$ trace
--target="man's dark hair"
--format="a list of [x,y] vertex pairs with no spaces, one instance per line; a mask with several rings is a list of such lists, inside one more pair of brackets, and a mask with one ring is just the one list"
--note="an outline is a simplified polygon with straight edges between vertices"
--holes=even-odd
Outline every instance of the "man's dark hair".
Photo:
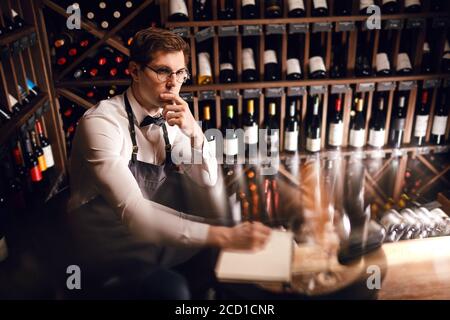
[[173,52],[182,51],[184,55],[186,64],[188,65],[190,49],[188,43],[180,36],[168,30],[153,27],[144,29],[136,33],[133,38],[130,50],[130,61],[133,61],[143,66],[150,63],[154,57],[154,53],[158,51],[167,52]]

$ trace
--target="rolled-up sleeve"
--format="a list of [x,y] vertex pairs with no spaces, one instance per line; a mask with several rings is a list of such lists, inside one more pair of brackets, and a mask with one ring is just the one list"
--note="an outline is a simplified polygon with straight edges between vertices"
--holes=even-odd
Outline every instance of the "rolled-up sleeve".
[[160,244],[190,245],[203,245],[206,241],[209,225],[188,220],[181,217],[181,213],[152,201],[145,199],[142,194],[137,182],[128,167],[128,162],[119,154],[122,146],[119,142],[124,141],[124,133],[119,124],[113,119],[101,115],[89,116],[83,118],[77,129],[78,148],[82,155],[83,163],[91,174],[96,188],[98,192],[120,216],[122,220],[129,228],[131,232],[148,241]]

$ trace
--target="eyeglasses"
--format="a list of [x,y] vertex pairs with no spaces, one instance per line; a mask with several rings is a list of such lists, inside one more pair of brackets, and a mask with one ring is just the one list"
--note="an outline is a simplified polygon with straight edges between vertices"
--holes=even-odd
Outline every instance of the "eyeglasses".
[[171,75],[175,73],[176,81],[180,83],[184,83],[186,80],[190,78],[190,75],[187,69],[181,69],[177,71],[172,72],[170,69],[165,68],[155,69],[147,65],[143,65],[154,72],[155,72],[159,81],[163,82],[167,82],[173,76]]

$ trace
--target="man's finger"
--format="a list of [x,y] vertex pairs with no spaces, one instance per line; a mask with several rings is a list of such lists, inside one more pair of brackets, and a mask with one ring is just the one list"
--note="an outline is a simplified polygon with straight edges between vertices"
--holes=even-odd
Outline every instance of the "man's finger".
[[166,100],[170,100],[174,102],[176,104],[184,104],[186,103],[179,95],[171,93],[163,93],[161,94],[160,95],[161,99]]
[[172,126],[176,125],[181,126],[181,120],[182,122],[181,118],[172,118],[168,120],[167,123],[171,126]]
[[166,117],[167,122],[170,119],[175,118],[179,118],[183,116],[183,113],[181,112],[171,112],[167,114]]

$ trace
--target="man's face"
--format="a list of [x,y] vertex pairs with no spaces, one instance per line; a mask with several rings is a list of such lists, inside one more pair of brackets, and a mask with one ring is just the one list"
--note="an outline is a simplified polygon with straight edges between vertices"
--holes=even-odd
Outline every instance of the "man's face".
[[178,94],[180,90],[182,83],[177,80],[174,74],[169,77],[166,82],[161,80],[161,75],[158,79],[157,71],[177,72],[186,68],[184,56],[182,51],[174,52],[165,52],[159,51],[154,54],[154,59],[143,68],[136,66],[134,72],[132,71],[133,80],[135,85],[135,89],[139,90],[139,95],[145,107],[162,107],[168,102],[161,100],[160,95],[162,93],[173,93]]

